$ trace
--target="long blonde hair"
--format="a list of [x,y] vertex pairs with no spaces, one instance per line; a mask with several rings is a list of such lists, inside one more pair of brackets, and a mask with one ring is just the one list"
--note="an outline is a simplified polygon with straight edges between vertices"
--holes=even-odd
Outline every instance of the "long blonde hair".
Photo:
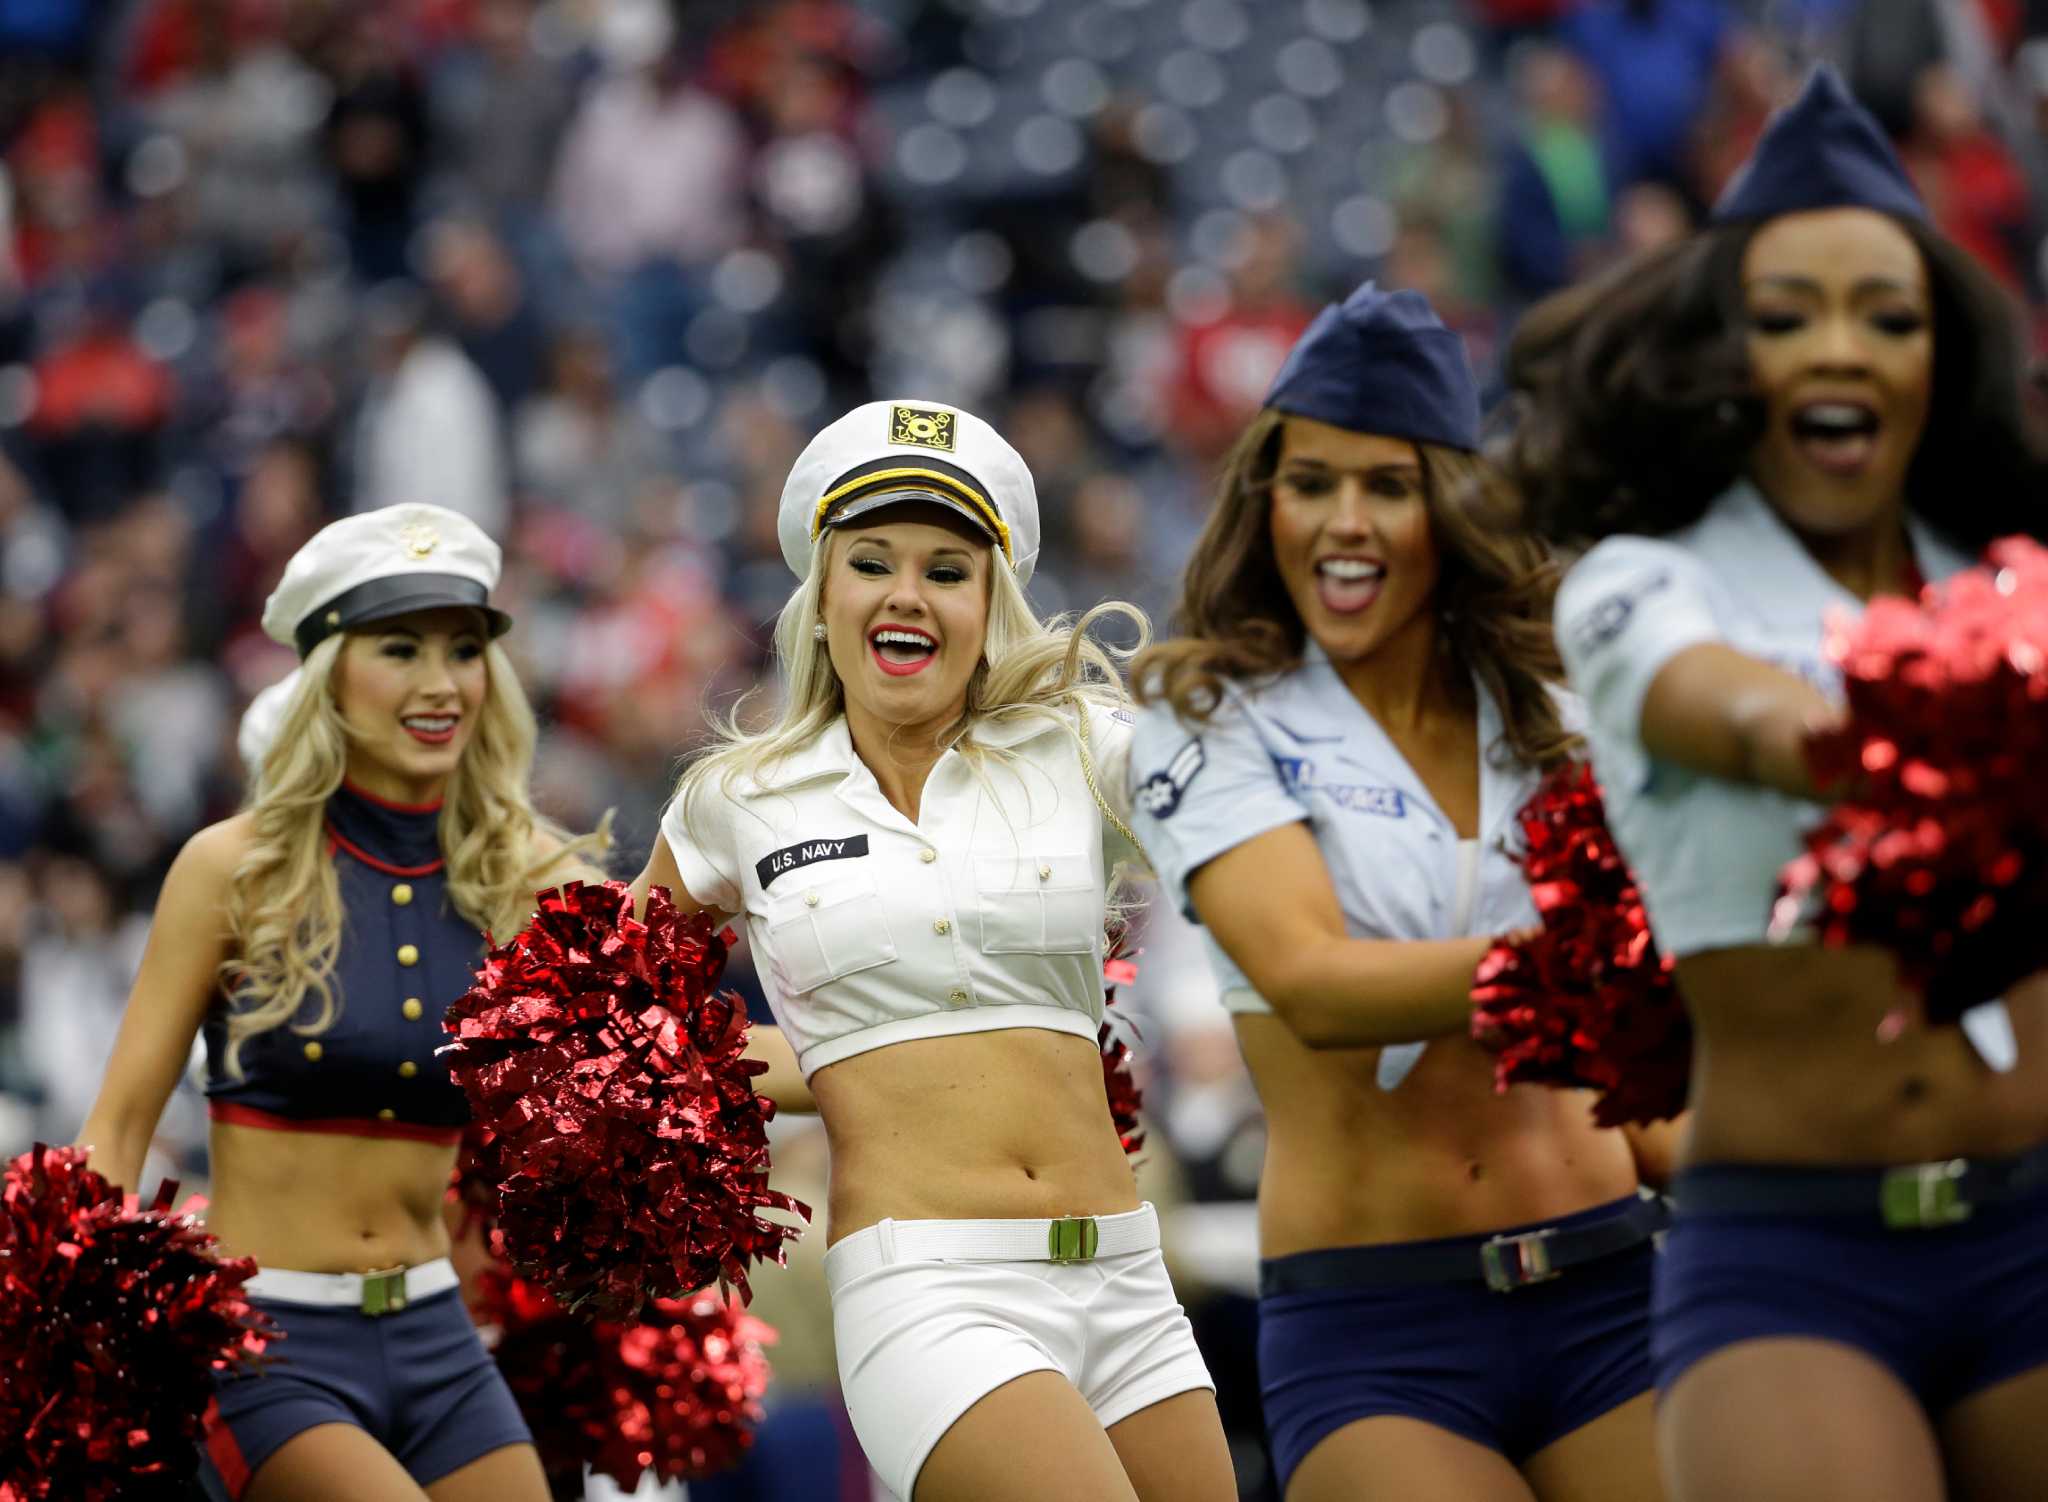
[[[941,736],[941,743],[960,752],[980,776],[1008,753],[976,743],[973,733],[977,725],[1011,723],[1050,713],[1059,716],[1079,745],[1079,717],[1092,707],[1114,712],[1130,703],[1120,665],[1149,643],[1149,622],[1140,608],[1122,601],[1105,601],[1077,617],[1037,618],[1010,568],[991,549],[988,622],[981,661],[969,679],[962,714]],[[706,796],[731,797],[743,776],[767,790],[775,765],[811,744],[845,711],[844,691],[825,646],[813,634],[836,533],[827,533],[813,552],[808,572],[779,614],[772,641],[786,695],[778,717],[764,729],[749,731],[741,722],[747,706],[744,698],[728,715],[713,719],[714,744],[683,771],[676,790],[686,827],[696,829]],[[1128,652],[1106,647],[1088,634],[1098,621],[1119,616],[1134,622],[1139,640]]]
[[[315,1036],[331,1027],[343,1003],[331,984],[345,915],[325,833],[325,805],[344,780],[351,736],[332,686],[346,634],[335,634],[312,649],[252,784],[247,810],[253,824],[251,843],[233,873],[226,908],[230,948],[219,975],[227,1001],[227,1067],[240,1077],[239,1049],[246,1040],[290,1021],[295,1032]],[[533,810],[528,792],[538,724],[510,661],[498,645],[486,647],[487,684],[474,733],[444,791],[438,831],[450,901],[458,915],[502,939],[524,926],[536,888],[599,861],[609,844],[609,813],[597,831],[576,840]],[[311,1020],[294,1021],[309,996],[318,1006]]]

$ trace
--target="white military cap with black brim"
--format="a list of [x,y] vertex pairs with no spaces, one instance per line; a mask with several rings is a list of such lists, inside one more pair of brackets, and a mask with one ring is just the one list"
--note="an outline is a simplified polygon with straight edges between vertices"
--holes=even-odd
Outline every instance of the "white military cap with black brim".
[[295,647],[301,659],[331,634],[417,611],[456,606],[478,611],[494,638],[510,628],[511,618],[489,602],[501,570],[501,549],[473,521],[447,508],[407,502],[346,517],[323,528],[294,554],[265,606],[261,625],[271,639]]
[[849,412],[817,434],[799,456],[784,487],[778,515],[778,536],[786,563],[800,577],[805,577],[822,533],[890,506],[913,502],[942,505],[975,525],[1010,566],[1020,584],[1028,580],[1036,561],[1040,537],[1036,488],[1021,455],[985,421],[961,409],[925,401],[892,400],[869,403]]

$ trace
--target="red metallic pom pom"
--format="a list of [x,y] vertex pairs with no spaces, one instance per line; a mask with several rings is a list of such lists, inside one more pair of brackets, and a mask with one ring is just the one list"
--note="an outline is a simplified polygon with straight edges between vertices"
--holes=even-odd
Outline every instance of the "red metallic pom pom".
[[276,1331],[243,1295],[255,1262],[212,1255],[217,1242],[196,1221],[197,1199],[172,1211],[175,1184],[167,1181],[146,1207],[88,1167],[84,1148],[38,1146],[10,1161],[0,1182],[0,1347],[8,1367],[0,1383],[0,1502],[90,1502],[180,1496],[197,1471],[202,1417],[212,1395],[212,1370],[255,1358]]
[[578,1481],[586,1465],[631,1492],[647,1471],[663,1481],[698,1481],[733,1467],[752,1443],[770,1370],[762,1348],[775,1340],[773,1329],[721,1294],[705,1291],[685,1299],[652,1301],[635,1320],[590,1320],[566,1311],[543,1290],[501,1266],[483,1273],[474,1314],[494,1347],[497,1362],[533,1434],[545,1470],[554,1482]]
[[2040,774],[2048,748],[2048,550],[2022,537],[1994,543],[1985,565],[1923,590],[1918,599],[1875,599],[1861,618],[1831,622],[1825,649],[1842,670],[1848,714],[1842,726],[1814,737],[1807,749],[1817,780],[1848,795],[1806,838],[1806,852],[1786,866],[1771,931],[1781,939],[1810,924],[1828,946],[1881,945],[1896,954],[1903,979],[1924,996],[1929,1021],[1949,1021],[2048,964],[2048,780]]
[[767,1186],[769,1101],[750,1087],[763,1065],[743,1058],[748,1019],[736,996],[716,992],[728,948],[706,915],[680,916],[663,888],[650,893],[645,921],[633,918],[631,894],[622,882],[545,891],[532,924],[484,959],[473,988],[450,1007],[445,1025],[458,1041],[443,1048],[478,1126],[478,1172],[496,1188],[495,1220],[513,1264],[569,1307],[622,1318],[651,1300],[682,1297],[717,1280],[735,1285],[748,1298],[747,1264],[783,1260],[783,1244],[799,1231],[759,1215],[766,1208],[809,1216],[808,1207]]
[[1671,964],[1657,951],[1634,878],[1607,828],[1601,792],[1589,766],[1571,764],[1549,774],[1519,816],[1526,852],[1521,860],[1542,925],[1534,934],[1499,939],[1478,966],[1473,992],[1475,1037],[1497,1052],[1496,1088],[1529,1082],[1600,1091],[1593,1117],[1602,1126],[1649,1122],[1677,1115],[1685,1106],[1691,1051],[1691,1027],[1671,978]]
[[[1127,1156],[1142,1151],[1146,1137],[1139,1118],[1144,1095],[1134,1073],[1134,1050],[1118,1034],[1120,1028],[1138,1039],[1137,1026],[1118,1013],[1114,1021],[1107,1016],[1097,1032],[1111,1117],[1121,1144]],[[1104,1000],[1106,1008],[1114,1004],[1116,987],[1136,980],[1136,965],[1124,955],[1122,931],[1113,932],[1104,964]]]

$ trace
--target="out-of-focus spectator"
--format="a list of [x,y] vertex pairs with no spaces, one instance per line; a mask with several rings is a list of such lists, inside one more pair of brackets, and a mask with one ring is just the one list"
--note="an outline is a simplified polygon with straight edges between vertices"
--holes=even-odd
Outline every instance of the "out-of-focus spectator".
[[499,414],[489,384],[454,342],[429,328],[425,296],[410,284],[389,284],[379,289],[366,315],[373,373],[357,420],[354,510],[370,510],[407,501],[424,501],[458,510],[494,536],[502,531],[508,516]]
[[1313,315],[1297,288],[1300,230],[1290,217],[1272,213],[1247,219],[1234,239],[1226,304],[1217,316],[1183,327],[1172,402],[1174,440],[1202,463],[1219,456],[1260,403],[1286,355]]
[[395,35],[396,16],[379,5],[341,6],[335,31],[324,59],[334,94],[325,127],[326,151],[340,192],[349,247],[357,275],[373,284],[408,274],[407,248],[415,225],[417,197],[428,168],[429,131],[424,92]]
[[1893,137],[1904,137],[1913,129],[1915,113],[1915,92],[1922,69],[1930,63],[1948,58],[1940,0],[1862,0],[1847,9],[1841,47],[1843,72],[1858,101],[1873,113]]
[[[279,437],[259,450],[238,496],[232,529],[221,543],[210,603],[218,613],[212,629],[216,640],[223,642],[222,665],[247,691],[277,675],[270,664],[290,661],[290,653],[260,632],[261,611],[290,557],[326,520],[322,491],[322,456],[311,444],[293,437]],[[253,653],[257,667],[244,671],[245,654]]]
[[549,175],[574,96],[560,68],[540,57],[533,44],[538,6],[534,0],[477,0],[470,43],[444,57],[431,80],[430,95],[438,154],[479,206],[495,216],[535,208],[544,200]]
[[528,500],[567,508],[585,518],[613,528],[623,527],[633,516],[636,506],[653,492],[674,490],[673,461],[666,441],[634,404],[621,401],[611,372],[609,348],[597,332],[583,328],[559,336],[552,350],[548,388],[518,411],[514,431],[515,470],[520,494]]
[[214,377],[189,396],[186,423],[201,430],[222,476],[237,483],[247,475],[265,447],[280,439],[313,439],[325,432],[336,416],[338,398],[332,378],[317,362],[304,358],[294,346],[287,294],[268,283],[251,283],[232,294],[221,303]]
[[1582,272],[1609,232],[1610,182],[1595,132],[1599,85],[1574,54],[1551,46],[1534,46],[1520,58],[1516,79],[1522,114],[1517,139],[1505,162],[1496,234],[1505,285],[1520,298],[1534,300],[1565,285]]
[[1905,160],[1939,230],[1968,250],[2010,288],[2020,290],[2020,249],[2030,210],[2027,181],[2015,157],[1986,126],[1977,105],[1953,67],[1937,63],[1923,70],[1915,88],[1915,126],[1906,143]]
[[1777,44],[1759,32],[1736,32],[1725,48],[1712,93],[1691,131],[1692,190],[1701,205],[1714,204],[1736,170],[1749,158],[1771,113],[1788,98],[1794,81]]
[[159,440],[170,417],[175,392],[169,372],[138,343],[128,318],[132,310],[124,289],[111,277],[103,277],[91,287],[75,334],[54,344],[34,366],[34,405],[29,425],[41,466],[50,479],[52,496],[69,518],[84,520],[103,519],[155,481],[160,457]]
[[1614,212],[1615,256],[1626,257],[1661,248],[1681,240],[1695,228],[1694,216],[1686,200],[1676,189],[1659,182],[1645,181],[1633,185],[1621,195]]
[[606,12],[603,35],[610,71],[585,95],[562,145],[553,183],[556,223],[583,271],[610,289],[625,373],[636,379],[673,360],[683,347],[683,334],[705,300],[700,273],[744,237],[745,138],[729,108],[693,84],[687,58],[672,46],[674,24],[656,0],[621,0]]
[[547,361],[548,331],[528,291],[525,275],[505,245],[487,225],[472,219],[445,219],[429,227],[425,255],[429,278],[451,334],[491,387],[503,411],[512,411],[540,386]]
[[331,103],[329,84],[244,15],[233,14],[225,4],[209,3],[191,7],[190,54],[150,102],[148,116],[167,136],[147,149],[130,170],[147,187],[179,178],[191,229],[210,240],[238,268],[267,266],[283,249],[314,229],[329,209],[329,193],[319,171],[319,133]]
[[1693,127],[1704,106],[1730,33],[1730,12],[1719,0],[1585,0],[1561,23],[1560,36],[1594,72],[1604,98],[1603,136],[1611,180],[1617,189],[1649,177],[1681,186],[1689,181],[1687,154]]

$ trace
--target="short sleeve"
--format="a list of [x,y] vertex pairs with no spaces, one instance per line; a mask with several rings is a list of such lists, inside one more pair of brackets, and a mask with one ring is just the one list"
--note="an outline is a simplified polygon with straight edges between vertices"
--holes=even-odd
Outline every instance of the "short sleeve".
[[1131,711],[1084,703],[1089,739],[1088,749],[1095,787],[1111,815],[1103,819],[1103,852],[1105,872],[1120,863],[1135,870],[1150,870],[1148,852],[1127,838],[1116,826],[1119,819],[1129,829],[1132,813],[1128,771],[1136,719]]
[[1150,856],[1157,876],[1177,907],[1192,919],[1185,886],[1195,871],[1215,857],[1269,830],[1309,819],[1309,809],[1288,790],[1240,700],[1231,694],[1206,723],[1186,725],[1168,704],[1141,706],[1132,740],[1129,778],[1134,828]]
[[1571,686],[1582,699],[1589,728],[1608,744],[1639,745],[1641,707],[1656,674],[1682,650],[1723,637],[1712,608],[1711,582],[1701,562],[1676,544],[1638,537],[1617,537],[1601,542],[1570,569],[1558,591],[1555,607],[1555,633]]
[[682,796],[673,797],[662,815],[661,830],[689,896],[726,916],[742,912],[744,900],[730,823],[723,811],[731,805],[730,799],[703,796],[696,800],[699,816],[686,820]]

